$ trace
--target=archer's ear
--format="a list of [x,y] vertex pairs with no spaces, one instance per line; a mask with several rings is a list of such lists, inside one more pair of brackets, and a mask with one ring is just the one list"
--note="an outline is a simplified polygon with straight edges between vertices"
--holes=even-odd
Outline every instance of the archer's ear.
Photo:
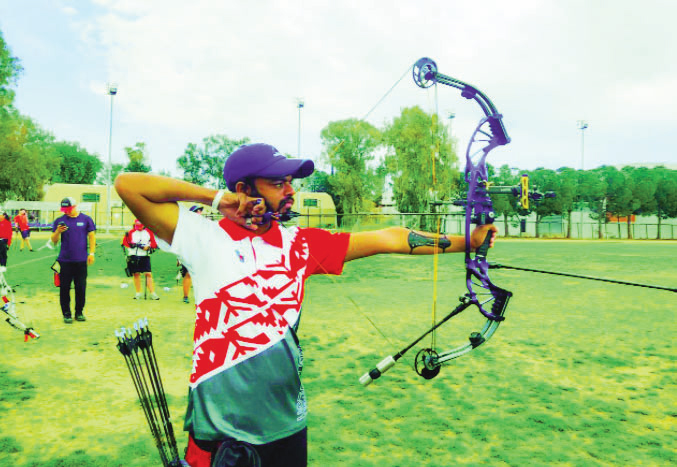
[[236,193],[244,193],[248,195],[248,197],[251,193],[251,187],[246,183],[242,181],[236,183]]

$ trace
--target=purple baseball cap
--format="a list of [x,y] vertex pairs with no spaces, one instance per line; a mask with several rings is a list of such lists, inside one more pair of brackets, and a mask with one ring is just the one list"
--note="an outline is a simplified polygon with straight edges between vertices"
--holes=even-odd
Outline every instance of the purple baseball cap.
[[290,175],[294,178],[304,178],[312,174],[314,170],[314,161],[305,159],[288,159],[273,146],[261,143],[242,145],[229,156],[225,163],[223,174],[227,187],[231,192],[235,192],[237,182],[250,178],[262,177],[267,178],[282,178]]

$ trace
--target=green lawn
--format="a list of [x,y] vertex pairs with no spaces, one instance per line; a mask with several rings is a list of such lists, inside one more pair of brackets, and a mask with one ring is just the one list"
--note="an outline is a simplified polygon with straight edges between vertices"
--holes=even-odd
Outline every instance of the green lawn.
[[[431,257],[381,256],[349,263],[342,277],[314,277],[309,281],[300,332],[305,356],[304,380],[309,401],[309,453],[311,466],[427,466],[476,465],[664,466],[676,462],[677,389],[675,293],[512,271],[491,271],[494,282],[514,293],[503,323],[492,340],[468,355],[448,363],[435,380],[423,380],[411,369],[416,348],[380,379],[365,389],[357,383],[359,376],[418,335],[430,324],[433,292]],[[97,264],[90,270],[86,323],[63,324],[60,315],[57,290],[51,283],[52,251],[10,252],[8,281],[16,286],[20,309],[43,337],[25,344],[20,333],[4,324],[0,329],[2,360],[0,364],[0,466],[156,466],[160,463],[123,360],[115,347],[114,330],[146,316],[149,320],[181,452],[187,440],[181,431],[191,362],[193,306],[182,303],[173,256],[157,252],[152,260],[161,301],[134,302],[130,279],[124,277],[119,239],[100,234]],[[507,264],[557,270],[670,286],[677,283],[675,242],[628,242],[499,240],[490,257]],[[440,257],[437,303],[438,317],[455,306],[464,290],[463,255]],[[447,323],[437,337],[438,348],[455,347],[484,322],[473,308]]]

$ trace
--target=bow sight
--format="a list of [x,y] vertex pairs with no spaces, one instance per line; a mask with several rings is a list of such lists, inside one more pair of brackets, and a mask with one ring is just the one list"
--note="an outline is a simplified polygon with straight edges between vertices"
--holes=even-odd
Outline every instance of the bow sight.
[[[530,187],[529,178],[528,174],[522,174],[520,178],[519,184],[512,186],[502,186],[494,185],[490,182],[486,182],[484,188],[489,195],[510,195],[518,199],[515,205],[518,215],[525,216],[532,212],[533,208],[543,201],[544,198],[553,198],[557,196],[553,191],[541,192],[535,187]],[[452,205],[462,206],[466,206],[468,200],[464,199],[452,201]]]

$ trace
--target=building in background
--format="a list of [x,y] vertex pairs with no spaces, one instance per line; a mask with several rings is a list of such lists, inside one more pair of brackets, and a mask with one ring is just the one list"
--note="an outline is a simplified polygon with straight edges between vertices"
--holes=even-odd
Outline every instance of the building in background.
[[[22,208],[26,209],[29,217],[31,228],[35,230],[51,230],[52,221],[63,214],[60,211],[60,201],[66,197],[73,197],[78,203],[78,210],[87,214],[93,219],[98,229],[128,230],[129,225],[133,224],[135,217],[118,196],[116,190],[111,188],[111,218],[109,222],[107,211],[107,185],[69,184],[56,183],[45,187],[43,199],[39,201],[6,201],[1,207],[13,216]],[[293,210],[302,215],[293,221],[302,227],[337,228],[336,210],[332,198],[326,193],[314,193],[300,192],[296,194]],[[210,213],[213,219],[221,216],[216,213]],[[182,203],[189,207],[191,203]],[[207,212],[211,210],[206,206]]]

